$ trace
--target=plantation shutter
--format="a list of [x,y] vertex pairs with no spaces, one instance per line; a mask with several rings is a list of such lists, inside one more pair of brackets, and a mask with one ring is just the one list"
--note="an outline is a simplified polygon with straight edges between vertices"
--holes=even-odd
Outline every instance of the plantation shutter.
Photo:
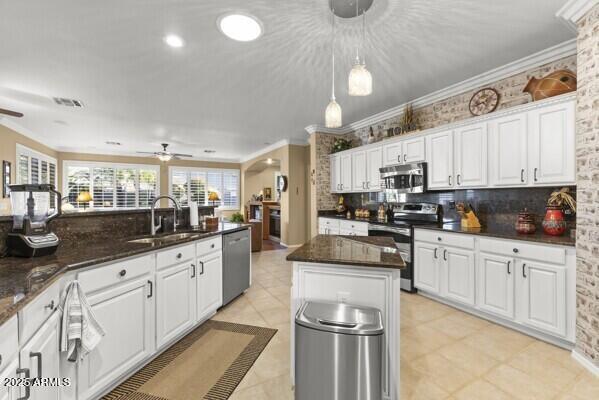
[[94,208],[114,208],[115,186],[115,169],[107,167],[95,167],[93,170],[93,193],[92,195]]
[[67,183],[68,193],[65,195],[68,196],[68,202],[76,208],[81,208],[85,205],[82,203],[78,203],[77,200],[79,193],[84,192],[90,192],[90,183],[91,177],[90,168],[86,167],[76,167],[70,166],[67,171],[68,181]]
[[171,193],[174,198],[182,205],[188,205],[188,187],[189,189],[188,174],[184,171],[174,171],[172,175],[172,180]]
[[190,199],[196,202],[200,205],[206,205],[207,196],[206,191],[207,187],[206,182],[206,174],[203,172],[189,172],[189,189]]
[[25,184],[29,183],[29,157],[25,155],[20,155],[18,164],[19,172],[19,179],[18,184]]
[[223,172],[223,186],[222,205],[225,207],[230,207],[232,208],[239,207],[239,172]]
[[132,168],[124,168],[116,170],[116,208],[135,208],[137,203],[137,188],[136,190],[137,171]]
[[150,207],[152,201],[157,195],[157,185],[158,177],[156,171],[152,170],[148,170],[140,169],[139,172],[139,188],[138,192],[139,202],[139,207],[142,208],[146,207]]

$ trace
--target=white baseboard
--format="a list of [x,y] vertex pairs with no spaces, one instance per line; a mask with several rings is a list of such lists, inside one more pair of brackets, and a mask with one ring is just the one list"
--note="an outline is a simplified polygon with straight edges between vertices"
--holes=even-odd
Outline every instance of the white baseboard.
[[599,365],[594,364],[594,363],[585,356],[575,349],[571,352],[572,357],[580,364],[591,373],[595,376],[599,378]]

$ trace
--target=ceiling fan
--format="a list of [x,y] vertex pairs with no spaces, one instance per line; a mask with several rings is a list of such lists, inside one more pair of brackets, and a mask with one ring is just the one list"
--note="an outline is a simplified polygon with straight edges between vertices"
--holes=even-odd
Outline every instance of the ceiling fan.
[[0,114],[4,114],[13,117],[21,118],[24,114],[22,113],[6,109],[0,108]]
[[139,151],[136,153],[145,154],[149,154],[154,156],[160,160],[160,161],[167,162],[173,159],[177,159],[184,158],[193,157],[191,154],[172,153],[166,150],[169,144],[165,143],[162,143],[163,150],[156,152],[145,152]]

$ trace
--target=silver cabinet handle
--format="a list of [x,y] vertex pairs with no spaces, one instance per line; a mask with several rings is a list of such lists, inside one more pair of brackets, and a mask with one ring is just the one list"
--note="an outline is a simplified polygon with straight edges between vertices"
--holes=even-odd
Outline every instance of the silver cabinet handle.
[[403,159],[405,164],[406,161],[407,163],[407,154],[404,154]]
[[200,270],[200,275],[203,275],[204,273],[204,262],[202,261],[200,261],[201,271]]
[[398,163],[401,163],[401,155],[398,155],[397,158]]
[[461,179],[461,174],[458,174],[457,177],[457,185],[461,185],[461,181],[460,177]]
[[538,182],[537,175],[538,168],[534,168],[534,179],[535,183],[537,180]]
[[195,264],[191,264],[192,269],[192,273],[191,278],[195,278],[196,276],[196,268]]
[[511,261],[508,261],[507,264],[507,271],[508,275],[511,274],[510,267],[510,265]]
[[447,261],[447,251],[448,250],[444,249],[443,256],[444,261]]
[[434,251],[434,259],[437,259],[438,258],[437,254],[438,248],[435,248]]
[[42,379],[43,376],[42,371],[42,353],[38,352],[30,352],[30,358],[37,358],[37,374],[39,379]]
[[525,170],[523,169],[521,169],[521,182],[524,183],[524,174]]
[[182,253],[178,253],[176,256],[177,259],[181,259],[182,257]]
[[449,186],[452,186],[452,177],[450,176],[449,175],[448,180]]
[[[16,370],[16,374],[18,375],[22,373],[27,381],[30,377],[30,370],[27,368],[20,368]],[[25,396],[23,397],[18,398],[15,400],[28,400],[30,397],[30,392],[31,388],[28,384],[26,387],[25,385]]]
[[147,282],[149,285],[150,291],[147,297],[147,298],[151,298],[153,295],[153,282],[150,280],[147,281]]
[[526,266],[525,262],[522,266],[522,274],[524,278],[528,278],[527,277],[525,270]]

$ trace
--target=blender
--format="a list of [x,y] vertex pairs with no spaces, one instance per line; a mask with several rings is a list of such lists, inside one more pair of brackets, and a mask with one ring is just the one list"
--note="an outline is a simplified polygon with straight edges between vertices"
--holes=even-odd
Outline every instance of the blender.
[[48,223],[61,214],[61,194],[50,184],[22,184],[20,185],[10,185],[10,191],[13,219],[13,227],[7,238],[6,244],[11,254],[15,256],[30,257],[49,255],[55,252],[60,242],[59,238],[49,230]]

